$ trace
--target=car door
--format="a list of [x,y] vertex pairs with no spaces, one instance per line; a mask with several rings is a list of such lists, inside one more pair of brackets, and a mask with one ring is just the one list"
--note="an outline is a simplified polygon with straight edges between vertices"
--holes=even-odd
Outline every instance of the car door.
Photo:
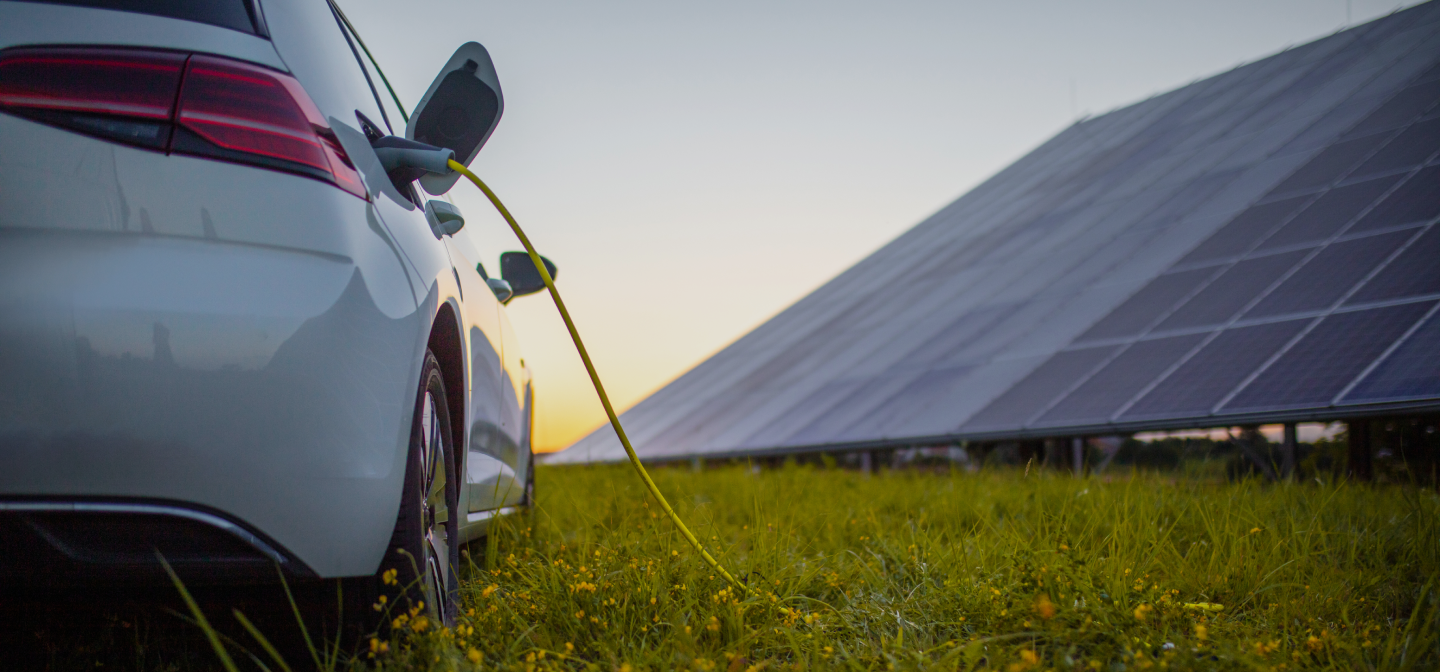
[[530,453],[530,402],[528,370],[525,366],[518,340],[502,305],[498,317],[502,343],[502,358],[503,368],[500,389],[502,407],[499,456],[512,472],[512,483],[499,494],[502,500],[501,505],[511,505],[519,503],[524,496],[523,487],[528,473]]
[[507,447],[505,424],[509,414],[504,382],[502,307],[485,281],[483,261],[484,255],[470,231],[463,228],[445,239],[463,295],[464,304],[461,318],[468,345],[467,359],[470,370],[469,439],[467,443],[462,496],[468,514],[480,513],[505,505],[509,491],[514,489],[515,469]]

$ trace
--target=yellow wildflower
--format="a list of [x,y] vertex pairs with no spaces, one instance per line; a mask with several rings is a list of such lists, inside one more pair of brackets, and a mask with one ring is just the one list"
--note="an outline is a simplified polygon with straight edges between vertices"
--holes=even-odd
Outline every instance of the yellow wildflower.
[[1038,598],[1035,605],[1035,609],[1038,615],[1044,620],[1048,620],[1054,617],[1057,609],[1047,594],[1041,594]]
[[1133,614],[1137,621],[1143,621],[1147,620],[1148,615],[1154,608],[1148,604],[1141,604],[1134,609]]

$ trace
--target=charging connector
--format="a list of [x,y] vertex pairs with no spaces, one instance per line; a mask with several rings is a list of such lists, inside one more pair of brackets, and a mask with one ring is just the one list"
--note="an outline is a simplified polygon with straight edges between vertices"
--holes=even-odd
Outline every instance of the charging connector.
[[373,148],[387,174],[397,181],[411,182],[428,173],[447,175],[453,172],[448,166],[448,162],[454,158],[455,154],[453,150],[434,146],[396,136],[386,136],[371,142]]

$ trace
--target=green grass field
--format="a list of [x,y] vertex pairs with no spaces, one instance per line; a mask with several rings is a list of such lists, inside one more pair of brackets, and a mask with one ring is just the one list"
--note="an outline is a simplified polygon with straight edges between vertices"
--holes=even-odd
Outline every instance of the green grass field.
[[749,582],[749,597],[727,588],[689,549],[645,495],[628,466],[540,469],[537,511],[505,521],[473,555],[463,598],[466,616],[456,630],[419,629],[422,619],[401,619],[401,634],[372,644],[355,663],[387,669],[766,670],[795,669],[1100,669],[1440,669],[1440,499],[1433,490],[1408,486],[1276,485],[1189,480],[1139,474],[1086,480],[1039,470],[986,470],[978,473],[888,472],[872,477],[842,470],[793,467],[755,472],[741,466],[707,471],[658,469],[655,480],[726,567]]

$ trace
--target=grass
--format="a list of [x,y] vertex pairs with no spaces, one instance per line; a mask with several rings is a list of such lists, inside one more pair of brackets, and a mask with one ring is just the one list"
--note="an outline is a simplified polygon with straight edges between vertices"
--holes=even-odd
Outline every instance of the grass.
[[627,466],[540,469],[538,506],[531,515],[506,520],[474,554],[462,594],[465,614],[456,630],[439,630],[402,617],[399,633],[360,652],[356,665],[387,669],[761,670],[800,669],[1102,669],[1435,669],[1440,666],[1440,496],[1425,488],[1184,480],[1142,473],[1087,480],[1041,470],[987,470],[977,473],[887,472],[872,478],[850,471],[795,466],[756,472],[741,466],[698,472],[658,469],[655,478],[682,515],[729,569],[751,585],[751,595],[736,594],[698,560],[650,502]]

